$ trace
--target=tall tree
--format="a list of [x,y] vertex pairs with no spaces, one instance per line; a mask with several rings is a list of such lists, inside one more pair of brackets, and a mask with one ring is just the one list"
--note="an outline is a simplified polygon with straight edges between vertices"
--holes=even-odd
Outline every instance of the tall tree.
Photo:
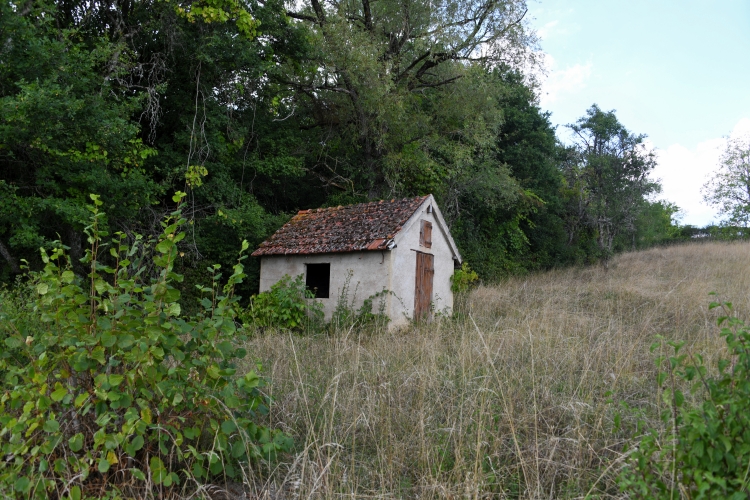
[[[61,238],[77,263],[87,214],[88,193],[97,193],[105,200],[110,228],[145,233],[159,231],[160,212],[167,211],[168,193],[178,189],[191,191],[191,255],[220,254],[231,244],[233,255],[242,238],[259,241],[273,224],[247,187],[252,179],[247,155],[255,119],[269,114],[272,98],[261,83],[268,68],[280,63],[279,47],[295,43],[301,38],[290,33],[279,2],[271,2],[250,15],[251,4],[229,0],[195,1],[107,0],[90,2],[5,2],[0,5],[0,126],[0,257],[6,264],[0,268],[16,272],[20,256],[30,259],[45,241]],[[277,178],[292,169],[277,154],[273,175]],[[201,236],[230,224],[234,238]],[[259,21],[267,28],[262,40],[255,36]]]
[[569,126],[575,135],[576,162],[569,164],[566,172],[569,186],[576,186],[579,194],[576,201],[580,209],[579,213],[594,231],[601,258],[606,267],[611,254],[618,235],[635,233],[638,216],[648,196],[660,190],[659,184],[648,177],[656,164],[655,154],[645,146],[645,135],[636,135],[628,131],[617,119],[614,111],[604,112],[595,103],[587,111],[585,116]]
[[153,200],[155,185],[144,170],[144,159],[154,152],[138,138],[139,126],[130,119],[138,106],[138,99],[117,83],[122,74],[122,65],[116,62],[123,55],[120,46],[104,37],[91,36],[72,25],[60,27],[67,16],[52,3],[38,2],[3,2],[0,6],[0,36],[4,41],[0,49],[0,182],[6,206],[0,218],[0,231],[6,262],[16,271],[14,252],[23,251],[24,258],[31,258],[45,238],[63,237],[76,263],[82,255],[81,234],[87,220],[88,193],[99,193],[107,199],[112,217],[124,217]]
[[494,103],[499,89],[487,75],[486,68],[505,63],[520,66],[533,58],[534,38],[525,21],[526,7],[524,0],[445,0],[369,1],[309,0],[287,15],[310,27],[316,48],[305,65],[277,78],[294,92],[286,104],[286,111],[303,114],[302,126],[317,133],[317,140],[312,143],[309,166],[327,186],[358,191],[368,197],[374,197],[442,190],[448,206],[458,201],[456,193],[466,186],[462,172],[484,170],[482,164],[502,116]]
[[[498,279],[509,274],[548,267],[565,260],[566,243],[560,216],[560,192],[562,178],[556,162],[558,147],[554,129],[550,123],[548,114],[539,108],[534,90],[527,83],[522,73],[506,66],[493,69],[494,84],[501,91],[496,102],[502,113],[502,121],[498,128],[492,144],[491,159],[496,170],[506,169],[514,183],[503,186],[513,197],[506,197],[503,203],[498,203],[497,197],[487,197],[481,189],[465,190],[460,197],[462,206],[471,208],[462,211],[453,228],[454,234],[463,254],[484,279]],[[490,181],[491,185],[497,185],[497,181]]]
[[719,167],[713,178],[706,182],[703,188],[704,201],[717,208],[720,214],[726,217],[728,223],[745,227],[750,226],[750,135],[744,137],[729,139],[721,157]]

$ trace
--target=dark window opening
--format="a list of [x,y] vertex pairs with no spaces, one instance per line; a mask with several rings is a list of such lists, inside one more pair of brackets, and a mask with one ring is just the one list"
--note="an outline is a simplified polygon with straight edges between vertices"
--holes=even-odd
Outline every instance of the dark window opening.
[[329,298],[330,280],[330,263],[325,263],[321,264],[306,264],[306,288],[314,293],[315,298]]

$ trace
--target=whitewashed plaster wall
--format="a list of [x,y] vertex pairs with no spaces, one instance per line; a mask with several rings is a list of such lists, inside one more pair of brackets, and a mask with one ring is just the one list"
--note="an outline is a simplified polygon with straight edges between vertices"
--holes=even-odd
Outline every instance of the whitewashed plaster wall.
[[[453,251],[433,208],[431,213],[427,211],[430,204],[435,202],[430,197],[407,222],[395,239],[396,247],[391,251],[393,260],[393,271],[389,289],[396,295],[392,300],[390,314],[394,326],[405,323],[414,315],[414,307],[416,272],[416,250],[434,255],[434,271],[432,303],[435,311],[451,315],[453,305],[453,294],[451,288],[451,279],[454,269]],[[421,220],[431,221],[432,225],[432,243],[431,248],[420,247]]]
[[[293,277],[306,274],[305,264],[330,263],[330,291],[328,299],[314,299],[323,304],[326,320],[330,320],[344,290],[349,271],[353,273],[349,281],[347,303],[357,309],[361,307],[365,299],[388,288],[391,269],[390,251],[373,251],[308,255],[284,255],[263,256],[261,262],[260,291],[267,291],[285,275]],[[377,312],[379,299],[373,302],[373,312]],[[388,314],[389,302],[386,297],[386,314]]]
[[[308,255],[283,255],[263,256],[261,262],[260,291],[266,291],[286,275],[293,277],[306,274],[305,264],[330,263],[330,293],[328,299],[315,299],[323,304],[326,320],[330,319],[343,291],[349,271],[353,273],[349,282],[348,301],[356,309],[361,307],[365,299],[385,289],[393,292],[385,297],[386,313],[391,319],[390,327],[395,327],[407,324],[414,315],[416,268],[416,250],[434,255],[434,273],[432,303],[436,312],[452,314],[453,296],[451,289],[451,280],[454,270],[454,256],[449,241],[436,216],[435,209],[428,213],[428,207],[435,202],[431,196],[405,224],[395,239],[396,247],[389,251],[370,251]],[[419,245],[420,237],[421,219],[432,222],[432,244],[430,249]],[[373,303],[373,312],[377,312],[378,300]]]

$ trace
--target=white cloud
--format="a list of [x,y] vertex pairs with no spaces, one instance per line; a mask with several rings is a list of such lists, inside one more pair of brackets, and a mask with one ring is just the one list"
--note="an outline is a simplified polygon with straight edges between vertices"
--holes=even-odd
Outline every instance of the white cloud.
[[750,118],[745,117],[740,120],[735,126],[731,134],[730,133],[730,138],[736,138],[745,137],[750,135]]
[[[683,210],[684,217],[680,223],[698,226],[704,226],[713,222],[718,222],[719,218],[714,209],[704,203],[702,199],[701,188],[718,167],[720,155],[726,144],[726,138],[714,138],[700,143],[693,149],[689,149],[679,144],[674,144],[665,149],[657,151],[659,165],[655,168],[654,177],[661,178],[663,189],[660,197],[674,203]],[[730,136],[732,138],[750,134],[750,118],[742,118],[735,126]]]
[[548,74],[541,86],[540,104],[545,107],[558,99],[561,95],[578,92],[586,87],[586,83],[591,75],[593,64],[589,62],[585,64],[576,64],[563,69],[556,69],[556,60],[550,55],[545,53],[544,62],[544,66]]
[[542,39],[548,38],[548,36],[552,33],[553,29],[559,24],[559,20],[554,20],[547,23],[543,26],[537,30],[537,35]]

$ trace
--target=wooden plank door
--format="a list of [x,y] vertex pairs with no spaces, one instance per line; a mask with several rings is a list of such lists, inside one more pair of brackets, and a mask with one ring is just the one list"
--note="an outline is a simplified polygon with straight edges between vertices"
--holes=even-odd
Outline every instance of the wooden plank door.
[[433,255],[420,252],[416,252],[416,272],[415,295],[415,303],[414,318],[417,320],[431,320],[431,312],[430,307],[432,299],[434,270],[434,257]]

